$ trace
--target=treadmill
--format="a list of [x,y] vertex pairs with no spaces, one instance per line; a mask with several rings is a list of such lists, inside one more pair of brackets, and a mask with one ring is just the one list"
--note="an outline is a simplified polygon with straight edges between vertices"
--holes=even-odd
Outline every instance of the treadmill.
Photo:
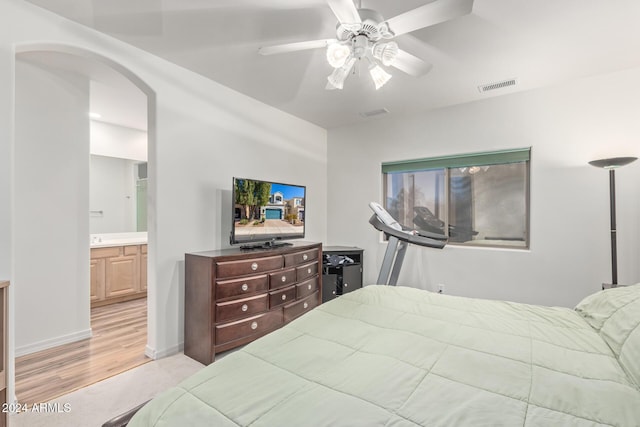
[[369,221],[372,226],[385,234],[388,239],[388,244],[376,284],[396,286],[408,244],[413,244],[425,247],[440,249],[444,248],[448,241],[448,237],[443,234],[414,230],[403,227],[379,204],[373,201],[369,205],[374,212]]

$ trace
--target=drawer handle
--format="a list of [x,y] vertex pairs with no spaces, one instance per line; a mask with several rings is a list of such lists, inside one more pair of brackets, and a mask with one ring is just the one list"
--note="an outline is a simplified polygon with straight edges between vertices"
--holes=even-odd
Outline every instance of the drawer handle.
[[308,307],[308,303],[306,302],[304,302],[303,307],[305,309],[309,308]]
[[259,324],[255,321],[251,323],[251,329],[253,330],[257,329],[258,325]]
[[247,291],[249,287],[248,286],[246,283],[241,286],[242,291]]
[[336,295],[336,291],[335,290],[331,292],[333,293],[331,294]]
[[286,294],[283,294],[281,298],[282,298],[283,301],[286,300],[287,297]]
[[281,280],[282,282],[286,282],[286,276],[283,275],[281,278]]
[[312,272],[311,268],[308,268],[308,274],[311,274],[311,270]]
[[308,255],[307,254],[303,254],[303,259],[305,262],[308,258]]
[[344,283],[344,287],[348,287],[348,283]]
[[308,290],[311,290],[312,289],[312,285],[310,284],[308,284]]
[[258,268],[258,264],[255,262],[254,261],[251,265],[251,269],[254,271],[256,271]]
[[241,307],[241,309],[244,313],[245,312],[248,310],[248,306],[247,304],[243,304]]

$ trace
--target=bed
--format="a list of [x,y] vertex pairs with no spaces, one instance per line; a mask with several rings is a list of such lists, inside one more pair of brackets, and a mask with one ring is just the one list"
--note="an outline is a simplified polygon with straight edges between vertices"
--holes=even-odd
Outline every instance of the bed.
[[174,388],[166,390],[138,411],[128,426],[250,426],[254,427],[297,426],[457,426],[640,426],[640,285],[614,288],[587,297],[574,310],[442,295],[407,287],[373,285],[345,295],[320,306],[282,328],[209,365]]

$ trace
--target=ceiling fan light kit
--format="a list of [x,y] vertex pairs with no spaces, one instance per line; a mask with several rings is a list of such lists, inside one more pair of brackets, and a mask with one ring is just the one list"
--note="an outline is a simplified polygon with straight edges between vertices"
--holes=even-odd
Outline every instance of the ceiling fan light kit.
[[350,47],[344,44],[340,43],[332,43],[327,47],[327,51],[326,56],[327,56],[327,60],[331,66],[335,68],[339,68],[343,66],[351,53]]
[[389,42],[381,43],[377,43],[372,46],[373,57],[381,61],[383,65],[388,66],[392,66],[397,58],[399,49],[397,42]]
[[335,69],[332,74],[327,77],[328,83],[326,87],[327,90],[339,89],[343,89],[344,82],[355,63],[356,59],[351,56],[343,66]]
[[398,45],[394,42],[387,42],[379,43],[378,41],[384,38],[390,38],[394,36],[386,23],[378,12],[368,9],[358,9],[361,23],[338,23],[336,33],[338,41],[327,46],[327,59],[330,65],[340,70],[339,75],[341,79],[337,79],[334,72],[328,78],[330,85],[329,89],[342,89],[344,81],[348,75],[351,67],[343,74],[342,69],[345,63],[351,63],[351,59],[358,60],[366,59],[369,63],[369,71],[377,91],[393,77],[379,66],[376,59],[386,66],[392,65],[398,52]]
[[387,20],[377,11],[356,7],[352,0],[327,0],[328,5],[338,20],[336,27],[336,39],[331,39],[292,43],[260,48],[258,53],[265,55],[325,47],[327,61],[335,69],[327,78],[328,82],[326,89],[343,89],[344,82],[357,61],[366,59],[369,64],[369,72],[377,91],[393,77],[381,67],[380,63],[387,67],[392,66],[410,75],[418,77],[427,73],[431,68],[430,64],[400,49],[396,41],[387,41],[398,35],[404,34],[470,13],[473,5],[473,0],[436,0]]
[[375,85],[375,89],[377,90],[380,88],[390,80],[392,76],[388,73],[380,66],[374,63],[372,63],[369,69],[369,72],[373,81]]

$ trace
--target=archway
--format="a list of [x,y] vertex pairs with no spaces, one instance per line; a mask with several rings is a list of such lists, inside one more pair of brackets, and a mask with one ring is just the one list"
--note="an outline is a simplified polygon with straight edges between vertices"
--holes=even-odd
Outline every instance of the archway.
[[[144,81],[122,65],[100,54],[75,46],[45,43],[35,43],[16,46],[16,105],[13,178],[14,212],[13,252],[14,256],[14,296],[10,310],[12,329],[9,338],[9,394],[15,391],[15,355],[86,338],[90,332],[89,300],[88,157],[84,151],[66,156],[83,143],[82,138],[88,127],[88,82],[93,79],[103,79],[111,73],[135,86],[146,96],[149,186],[147,209],[148,233],[148,307],[154,307],[155,285],[155,137],[155,93]],[[154,329],[154,309],[149,308],[147,342]]]

